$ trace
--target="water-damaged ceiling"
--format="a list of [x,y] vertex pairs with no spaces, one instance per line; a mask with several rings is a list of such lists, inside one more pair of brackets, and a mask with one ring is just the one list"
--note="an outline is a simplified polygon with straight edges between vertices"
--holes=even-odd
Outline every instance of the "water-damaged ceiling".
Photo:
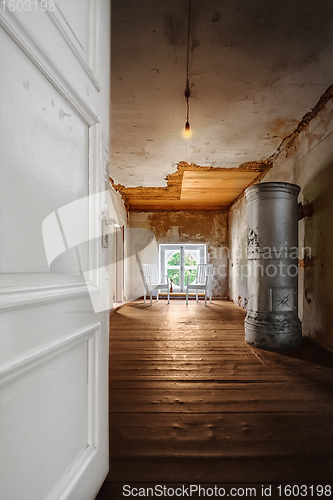
[[190,52],[189,67],[191,136],[187,140],[183,134],[186,117],[186,101],[185,97],[189,0],[112,0],[111,119],[111,178],[126,187],[143,186],[166,186],[165,175],[174,173],[180,161],[202,166],[234,168],[246,162],[261,162],[274,153],[284,137],[293,132],[304,115],[312,109],[333,80],[332,60],[333,50],[333,0],[191,0]]

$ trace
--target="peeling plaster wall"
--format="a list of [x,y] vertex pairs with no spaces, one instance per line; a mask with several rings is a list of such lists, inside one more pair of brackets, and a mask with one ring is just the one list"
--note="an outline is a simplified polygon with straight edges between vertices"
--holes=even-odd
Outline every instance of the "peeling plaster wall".
[[137,226],[137,228],[129,227],[125,229],[125,264],[125,288],[124,293],[126,302],[143,296],[144,292],[143,269],[143,264],[149,263],[158,265],[159,261],[158,252],[158,246],[154,237],[153,233],[142,226]]
[[229,234],[230,250],[229,273],[229,299],[246,309],[247,301],[247,279],[246,275],[247,263],[247,205],[246,198],[244,195],[231,209],[229,213]]
[[215,270],[215,274],[213,280],[213,297],[228,298],[228,242],[227,213],[218,211],[178,211],[174,212],[156,211],[152,212],[130,212],[129,225],[132,228],[145,228],[151,230],[154,234],[158,244],[169,243],[203,243],[207,244],[207,252],[208,262],[212,263]]
[[[302,219],[299,223],[299,247],[300,251],[299,272],[299,316],[302,322],[303,334],[314,338],[325,346],[333,348],[333,272],[332,259],[333,237],[333,103],[331,99],[320,112],[297,134],[285,140],[274,160],[272,169],[263,177],[262,182],[277,181],[291,182],[300,185],[301,191],[298,200],[304,204],[313,203],[314,214],[310,217]],[[247,217],[247,205],[245,195],[231,207],[229,214],[229,236],[231,247],[229,297],[236,303],[246,307],[247,289],[246,276],[241,272],[246,261]]]

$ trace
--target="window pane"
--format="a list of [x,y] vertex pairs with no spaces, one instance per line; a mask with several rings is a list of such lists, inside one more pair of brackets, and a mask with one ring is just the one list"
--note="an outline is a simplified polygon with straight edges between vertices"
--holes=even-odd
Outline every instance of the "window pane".
[[185,287],[187,284],[187,276],[189,276],[189,284],[193,283],[195,279],[196,275],[196,269],[190,270],[186,269],[188,270],[185,270]]
[[167,272],[169,279],[172,279],[173,284],[177,286],[180,286],[180,269],[167,269]]
[[189,253],[185,252],[184,258],[184,262],[185,266],[197,266],[197,262],[193,256]]
[[180,252],[173,254],[168,261],[167,266],[181,265],[180,264]]

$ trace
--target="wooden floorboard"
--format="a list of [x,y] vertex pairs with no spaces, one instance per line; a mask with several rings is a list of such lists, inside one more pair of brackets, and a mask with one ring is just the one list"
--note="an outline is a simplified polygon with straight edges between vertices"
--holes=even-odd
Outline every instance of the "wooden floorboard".
[[[332,393],[333,372],[331,355],[306,341],[298,350],[280,353],[264,351],[249,346],[244,340],[244,311],[228,301],[215,301],[206,308],[202,302],[174,300],[168,305],[164,299],[150,306],[138,300],[112,313],[110,334],[110,471],[97,499],[102,500],[116,500],[124,497],[123,486],[153,488],[158,484],[174,488],[184,485],[218,486],[226,488],[226,494],[233,487],[255,487],[257,498],[262,498],[262,487],[272,487],[270,498],[297,498],[279,493],[276,486],[287,483],[310,486],[332,485],[332,450],[333,446]],[[309,490],[306,498],[328,498],[319,492]],[[198,498],[198,492],[193,492],[193,497]]]

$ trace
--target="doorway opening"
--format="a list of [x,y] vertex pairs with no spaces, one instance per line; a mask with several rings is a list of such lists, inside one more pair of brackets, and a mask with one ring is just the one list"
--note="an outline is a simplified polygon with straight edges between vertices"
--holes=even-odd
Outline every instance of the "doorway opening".
[[189,277],[189,283],[191,283],[195,280],[197,265],[200,264],[206,264],[206,244],[159,244],[160,266],[160,273],[162,276],[167,275],[172,282],[174,292],[184,292],[187,284],[187,277]]

